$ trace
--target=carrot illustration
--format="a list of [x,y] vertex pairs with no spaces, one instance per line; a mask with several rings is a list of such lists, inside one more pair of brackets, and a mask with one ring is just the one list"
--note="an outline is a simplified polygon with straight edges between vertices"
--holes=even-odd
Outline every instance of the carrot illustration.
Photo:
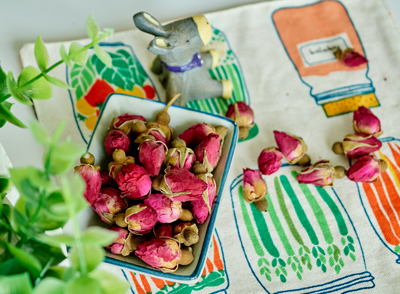
[[222,260],[221,260],[217,244],[216,239],[214,234],[213,237],[214,254],[214,263],[217,268],[219,271],[224,270],[224,268]]
[[214,267],[210,259],[207,257],[206,263],[207,267],[209,273],[212,273],[214,268]]
[[398,245],[399,241],[393,233],[389,222],[386,217],[380,209],[379,204],[375,196],[375,194],[370,184],[366,183],[362,183],[365,192],[373,212],[378,222],[378,223],[386,241],[392,245]]
[[380,178],[374,184],[382,204],[382,205],[386,212],[392,225],[394,231],[398,238],[400,238],[400,228],[399,223],[396,217],[396,211],[398,216],[400,209],[399,196],[396,191],[395,187],[392,182],[386,171],[380,175],[382,179],[385,184],[388,195],[391,203],[389,203]]
[[140,275],[140,278],[146,292],[147,293],[151,293],[152,291],[151,292],[151,287],[147,280],[147,279],[144,275]]
[[[394,158],[398,167],[400,167],[400,153],[394,149],[392,145],[389,142],[388,144],[392,152]],[[396,145],[400,150],[400,148],[396,143]]]
[[135,285],[136,289],[138,293],[139,294],[146,294],[146,292],[144,291],[139,283],[136,278],[134,273],[132,272],[130,272],[130,274]]
[[206,268],[204,267],[202,274],[202,276],[205,276],[206,274]]
[[163,280],[157,278],[151,277],[152,281],[154,282],[158,289],[162,290],[165,286],[165,284]]
[[165,280],[165,281],[167,285],[172,287],[175,283],[175,282]]

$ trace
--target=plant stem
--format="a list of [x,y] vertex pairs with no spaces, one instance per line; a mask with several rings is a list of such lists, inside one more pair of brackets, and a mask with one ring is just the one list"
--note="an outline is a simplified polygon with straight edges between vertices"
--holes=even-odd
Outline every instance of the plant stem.
[[33,225],[31,224],[35,223],[37,217],[43,205],[46,194],[46,189],[43,189],[40,195],[39,201],[34,213],[31,218],[28,224],[29,225]]

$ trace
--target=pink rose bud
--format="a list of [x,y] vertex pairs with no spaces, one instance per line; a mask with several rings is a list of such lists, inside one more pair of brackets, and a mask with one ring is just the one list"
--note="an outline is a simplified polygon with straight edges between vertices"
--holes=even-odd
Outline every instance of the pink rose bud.
[[116,226],[113,226],[106,229],[108,229],[116,232],[120,234],[119,235],[113,243],[106,247],[108,249],[114,254],[119,254],[125,256],[127,256],[136,249],[137,245],[146,241],[145,237],[134,235],[127,230]]
[[175,201],[179,201],[183,202],[186,201],[201,200],[203,193],[207,188],[207,184],[202,180],[198,178],[193,174],[187,170],[182,168],[175,168],[168,171],[164,176],[159,186],[161,192]]
[[134,142],[140,144],[145,136],[149,136],[149,135],[154,137],[156,141],[159,141],[163,143],[167,146],[168,146],[168,144],[165,133],[159,128],[152,128],[150,129],[149,129],[145,132],[141,134],[136,138]]
[[218,163],[221,155],[221,151],[220,138],[218,134],[210,134],[193,150],[196,156],[196,160],[203,165],[208,173],[212,172]]
[[127,208],[127,205],[123,198],[121,198],[121,192],[115,188],[109,187],[105,187],[100,189],[100,195],[93,204],[92,207],[95,211],[100,217],[102,221],[110,225],[114,224],[114,220],[116,215]]
[[142,164],[150,176],[153,177],[157,176],[160,172],[162,166],[168,149],[166,145],[162,142],[149,139],[146,139],[140,144],[139,149],[139,159]]
[[113,151],[116,149],[122,149],[126,153],[129,149],[130,140],[129,138],[126,134],[121,131],[117,130],[114,130],[110,132],[106,138],[104,143],[106,152],[109,156],[112,156]]
[[191,203],[193,214],[198,224],[203,224],[206,219],[211,212],[211,208],[215,198],[216,194],[216,184],[215,180],[212,176],[212,174],[203,174],[197,176],[202,179],[206,182],[207,182],[207,189],[203,194],[203,199],[201,200],[192,201]]
[[102,187],[107,186],[112,186],[116,184],[115,180],[111,177],[110,178],[109,171],[107,170],[100,170],[100,174],[102,183]]
[[258,166],[261,173],[265,175],[270,175],[278,171],[282,164],[282,159],[283,157],[281,152],[274,147],[269,147],[267,148],[262,150],[258,158]]
[[381,129],[381,125],[380,121],[368,108],[361,106],[358,110],[354,111],[353,116],[353,128],[356,133],[360,133],[370,135],[374,135],[375,137],[379,137],[383,133]]
[[357,158],[374,152],[380,149],[382,146],[382,142],[372,135],[358,134],[349,134],[345,136],[345,137],[342,143],[343,150],[347,158]]
[[173,131],[174,131],[170,126],[161,124],[156,122],[149,122],[146,126],[150,129],[161,129],[164,135],[165,135],[165,139],[167,143],[167,146],[169,146],[169,144],[172,139]]
[[192,126],[186,130],[180,135],[179,134],[178,138],[183,140],[186,142],[186,146],[193,149],[194,148],[206,138],[209,134],[214,133],[215,133],[215,128],[212,126],[205,123],[199,123]]
[[86,186],[84,194],[85,199],[87,200],[90,205],[92,205],[99,196],[100,192],[101,184],[102,182],[99,170],[98,169],[99,167],[94,165],[86,164],[82,164],[82,165],[75,167],[75,171],[79,173],[82,177],[85,182]]
[[250,106],[245,103],[246,102],[241,101],[230,105],[225,116],[235,121],[237,124],[239,128],[239,138],[243,140],[247,138],[249,131],[254,125],[254,113]]
[[145,198],[149,193],[151,189],[152,182],[149,176],[144,168],[138,165],[132,163],[122,167],[121,171],[117,174],[116,180],[118,184],[121,191],[123,191],[123,196],[132,199],[136,200]]
[[113,119],[111,124],[110,129],[116,129],[121,131],[128,135],[130,134],[131,130],[132,123],[136,121],[141,121],[145,122],[146,121],[144,117],[142,116],[136,115],[132,115],[128,113],[121,115],[116,118]]
[[244,199],[249,203],[261,200],[267,193],[267,186],[261,175],[260,171],[256,170],[249,169],[245,168],[247,169],[243,169],[243,191]]
[[147,234],[151,231],[157,222],[157,212],[151,207],[144,204],[137,204],[139,205],[132,206],[127,209],[125,213],[125,221],[128,225],[128,229],[133,233],[139,235]]
[[186,143],[182,140],[178,139],[172,142],[172,146],[173,148],[168,149],[168,151],[165,159],[164,164],[166,167],[170,166],[174,168],[184,168],[190,171],[193,165],[196,160],[196,157],[193,150],[189,148],[186,147]]
[[144,204],[151,207],[156,211],[158,216],[157,221],[161,223],[170,223],[176,221],[179,217],[181,213],[182,209],[182,204],[178,201],[174,201],[167,197],[162,194],[151,194],[144,200]]
[[312,184],[318,186],[333,186],[333,182],[336,177],[336,173],[335,168],[331,165],[329,161],[325,160],[320,160],[311,166],[305,169],[300,173],[296,177],[300,184]]
[[157,268],[164,272],[173,272],[177,270],[180,257],[180,247],[179,243],[172,239],[167,239],[164,238],[160,239],[153,239],[138,245],[136,249],[135,254],[146,263],[155,268]]
[[161,223],[162,224],[157,224],[154,228],[154,234],[156,238],[172,238],[173,234],[173,228],[171,224]]
[[340,60],[341,60],[349,67],[355,67],[363,64],[368,62],[368,60],[363,56],[355,51],[351,48],[347,48],[347,49],[343,51],[339,49],[334,52],[335,57]]
[[281,151],[283,155],[290,164],[295,164],[306,154],[307,150],[307,146],[302,138],[293,135],[289,133],[274,131],[275,140],[278,146],[279,151]]
[[347,170],[346,175],[350,180],[357,182],[363,182],[372,183],[377,180],[379,175],[382,171],[386,169],[387,165],[384,160],[379,160],[375,158],[371,155],[367,155],[360,158]]

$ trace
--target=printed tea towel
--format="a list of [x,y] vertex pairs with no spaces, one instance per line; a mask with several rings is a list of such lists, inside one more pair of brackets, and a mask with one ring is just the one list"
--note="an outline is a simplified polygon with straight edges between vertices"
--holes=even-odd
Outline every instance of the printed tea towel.
[[[107,269],[121,275],[131,283],[131,293],[346,293],[356,291],[360,293],[398,293],[400,285],[400,131],[398,124],[400,109],[399,99],[400,87],[400,40],[398,31],[384,0],[361,0],[325,1],[295,0],[260,3],[205,15],[213,26],[212,40],[208,46],[217,49],[222,56],[217,67],[209,72],[213,79],[230,79],[233,84],[233,97],[229,101],[216,98],[188,103],[187,107],[223,115],[232,101],[246,101],[254,109],[256,124],[247,140],[239,143],[226,185],[208,258],[200,281],[194,285],[178,284],[103,265]],[[87,144],[104,101],[109,94],[116,92],[163,100],[165,93],[157,77],[147,67],[154,57],[146,49],[152,37],[135,29],[115,34],[101,45],[112,57],[113,67],[107,70],[94,53],[84,66],[58,67],[53,73],[70,84],[75,90],[54,89],[54,97],[47,101],[34,101],[39,120],[52,132],[61,120],[68,120],[68,134],[73,140]],[[257,156],[264,147],[276,146],[272,130],[286,131],[302,137],[309,147],[308,153],[314,162],[320,159],[329,159],[336,165],[349,166],[349,162],[331,151],[332,144],[352,132],[352,112],[362,105],[369,107],[380,118],[384,134],[380,138],[384,146],[375,155],[387,161],[389,167],[374,184],[357,184],[346,179],[336,180],[334,188],[321,189],[311,185],[299,185],[295,178],[301,167],[285,165],[275,174],[265,177],[268,187],[268,213],[262,213],[242,199],[242,167],[257,169]],[[351,47],[370,61],[366,64],[351,68],[334,58],[333,50]],[[21,49],[22,65],[35,65],[32,43]],[[58,52],[61,42],[48,44],[51,60],[55,62],[60,60]],[[80,40],[85,45],[89,40]]]

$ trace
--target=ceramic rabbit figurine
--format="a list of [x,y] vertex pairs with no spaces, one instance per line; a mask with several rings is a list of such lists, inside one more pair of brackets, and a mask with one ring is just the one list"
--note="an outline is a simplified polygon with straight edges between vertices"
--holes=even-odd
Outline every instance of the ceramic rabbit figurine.
[[175,103],[184,106],[187,101],[218,97],[226,98],[230,98],[232,94],[232,82],[228,80],[217,81],[211,78],[208,70],[218,64],[219,57],[216,50],[211,50],[207,52],[198,52],[211,40],[212,29],[207,19],[202,15],[195,16],[173,22],[163,26],[153,17],[145,12],[141,12],[134,15],[133,19],[135,24],[140,30],[155,36],[155,38],[149,43],[148,50],[153,53],[158,55],[151,65],[151,70],[155,73],[160,75],[160,80],[166,89],[166,95],[167,103],[176,93],[182,93],[180,100]]

